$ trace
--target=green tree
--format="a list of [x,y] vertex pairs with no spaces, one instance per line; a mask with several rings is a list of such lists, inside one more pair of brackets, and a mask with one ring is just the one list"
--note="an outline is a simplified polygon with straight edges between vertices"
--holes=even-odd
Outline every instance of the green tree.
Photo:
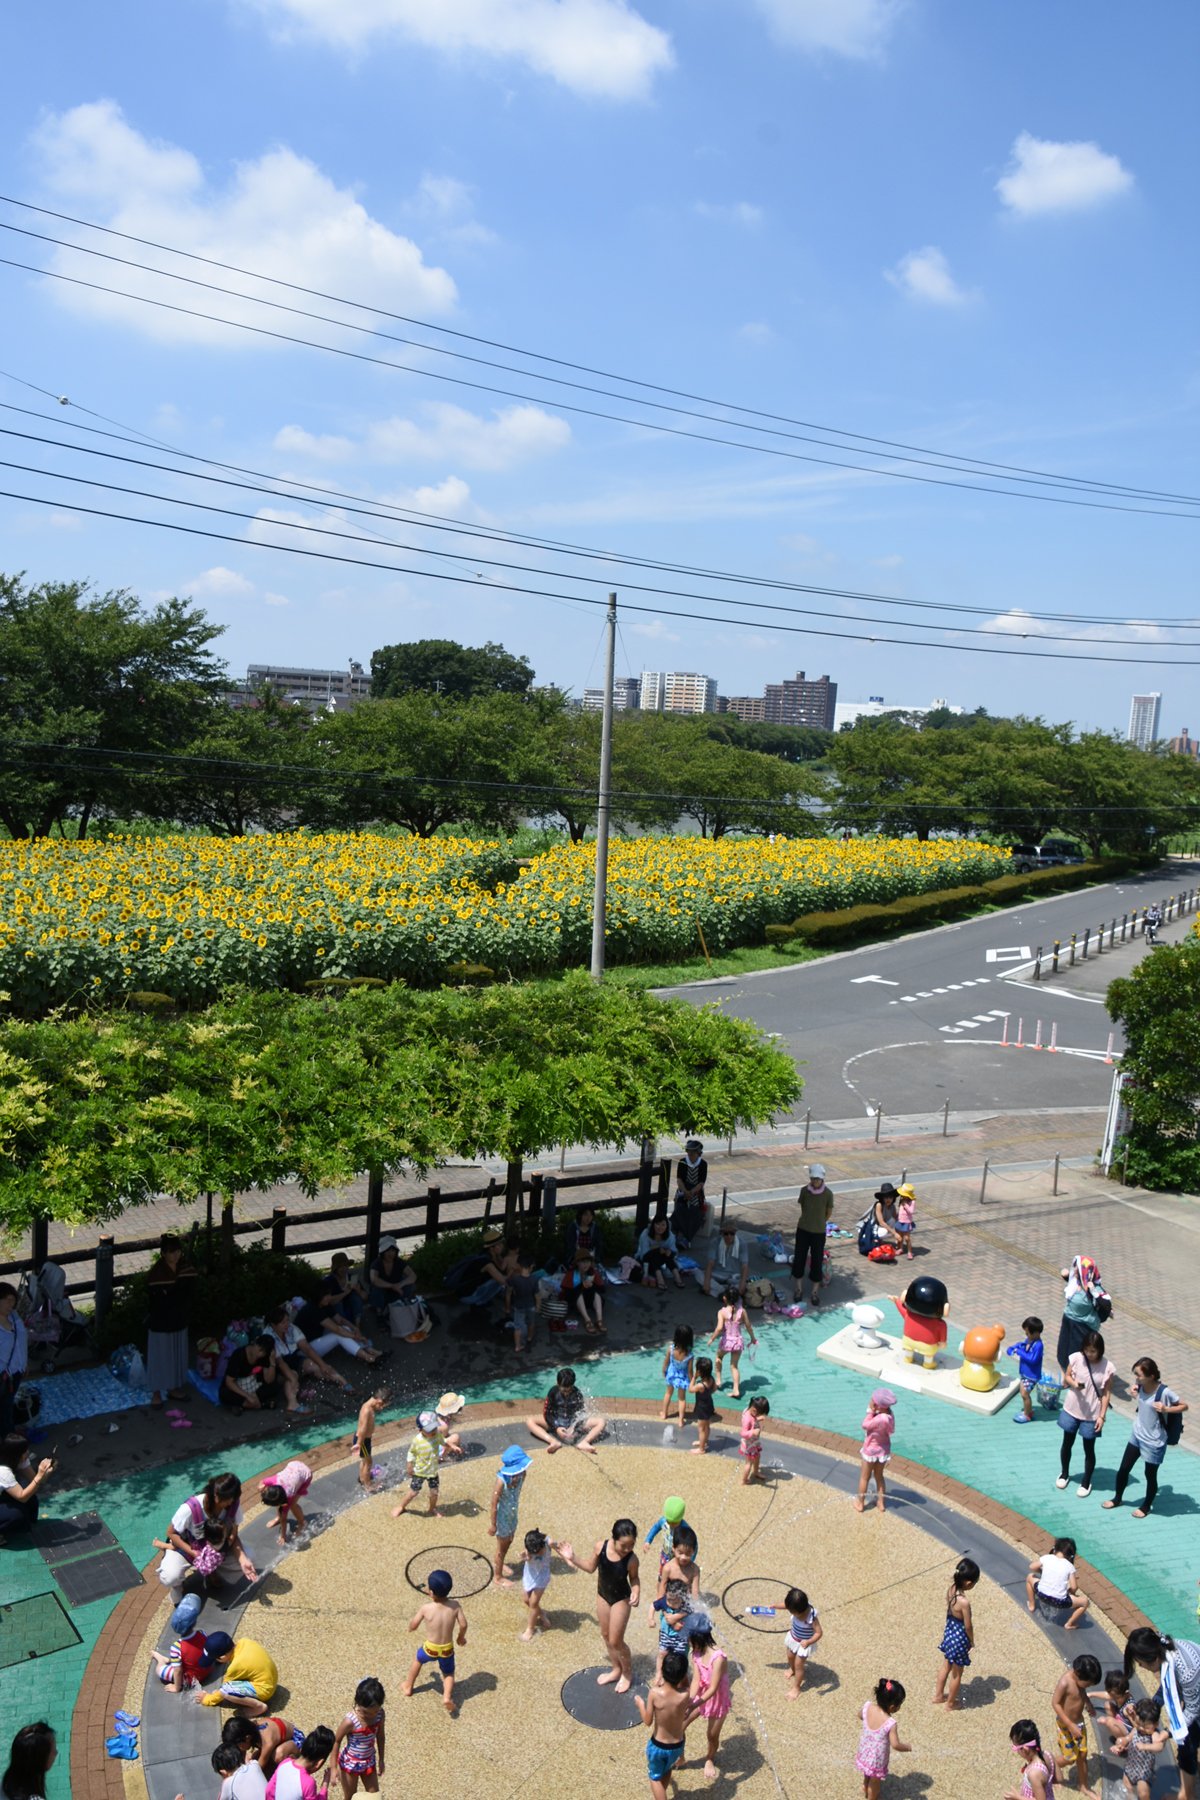
[[528,747],[542,716],[537,700],[499,692],[472,700],[448,700],[432,693],[412,691],[396,699],[366,702],[349,712],[317,721],[304,738],[305,765],[310,777],[298,800],[303,821],[322,828],[362,827],[375,822],[395,823],[424,838],[451,823],[486,829],[513,829],[526,807],[522,791],[512,785],[528,760]]
[[211,702],[205,710],[199,731],[183,748],[182,760],[171,765],[161,802],[183,824],[198,826],[216,835],[243,836],[248,830],[279,831],[295,818],[302,745],[312,723],[304,710],[286,705],[271,689],[263,689],[252,706],[233,708],[223,701]]
[[1123,1027],[1126,1043],[1121,1069],[1128,1078],[1122,1089],[1130,1120],[1122,1152],[1127,1149],[1127,1174],[1134,1182],[1154,1188],[1200,1189],[1200,940],[1194,931],[1180,944],[1158,948],[1144,957],[1130,976],[1111,983],[1106,1001],[1112,1018]]
[[155,807],[163,771],[154,764],[155,754],[174,750],[197,730],[208,702],[228,686],[226,670],[208,648],[224,629],[175,598],[146,610],[126,591],[95,594],[78,581],[26,586],[19,577],[0,577],[0,822],[15,839],[44,836],[70,816],[82,838],[97,814],[127,815]]
[[664,738],[660,783],[677,797],[674,804],[677,814],[694,819],[702,837],[720,838],[732,830],[756,832],[784,831],[795,834],[812,828],[809,815],[796,811],[801,797],[817,790],[816,778],[777,757],[738,748],[710,737],[703,719],[670,720]]
[[502,645],[489,642],[480,647],[468,647],[451,640],[434,639],[384,646],[371,655],[372,699],[394,699],[416,691],[463,700],[499,693],[519,695],[528,692],[535,673],[526,659],[507,652]]
[[898,713],[858,719],[850,729],[834,734],[828,757],[835,783],[830,802],[834,822],[865,832],[876,831],[890,835],[912,833],[923,841],[935,830],[966,830],[972,821],[967,783],[974,759],[968,742],[960,733],[918,731]]

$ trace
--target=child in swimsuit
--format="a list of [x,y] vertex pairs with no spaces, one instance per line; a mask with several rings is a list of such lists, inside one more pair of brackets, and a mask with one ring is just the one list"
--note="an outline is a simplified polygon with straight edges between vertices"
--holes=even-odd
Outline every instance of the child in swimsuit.
[[512,1445],[503,1453],[492,1497],[488,1535],[495,1538],[494,1578],[499,1588],[513,1585],[506,1575],[505,1558],[516,1534],[520,1496],[532,1460],[520,1446]]
[[906,1697],[906,1692],[899,1680],[883,1679],[876,1686],[872,1700],[867,1702],[862,1709],[862,1729],[855,1765],[862,1775],[864,1800],[878,1800],[883,1780],[889,1772],[891,1751],[908,1752],[912,1747],[899,1739],[896,1716]]
[[387,1403],[389,1396],[387,1388],[379,1387],[363,1402],[358,1415],[355,1435],[352,1445],[357,1451],[359,1461],[358,1484],[369,1489],[372,1484],[371,1470],[373,1463],[373,1436],[379,1413]]
[[[306,1736],[288,1757],[280,1762],[266,1786],[265,1800],[328,1800],[328,1777],[326,1769],[335,1741],[334,1732],[325,1726],[319,1726]],[[316,1776],[326,1770],[326,1781],[318,1789]]]
[[337,1730],[334,1745],[345,1800],[351,1800],[360,1782],[366,1792],[379,1792],[379,1778],[384,1772],[385,1729],[384,1688],[376,1678],[365,1678],[357,1684],[353,1710],[345,1715]]
[[804,1681],[808,1657],[815,1645],[823,1637],[823,1629],[819,1624],[817,1610],[803,1590],[791,1588],[786,1595],[785,1606],[791,1618],[785,1648],[790,1678],[788,1700],[797,1698]]
[[299,1503],[308,1493],[313,1481],[313,1470],[301,1460],[292,1460],[282,1470],[260,1485],[260,1496],[264,1505],[277,1509],[276,1526],[280,1545],[286,1545],[288,1534],[289,1513],[294,1520],[296,1531],[304,1530],[305,1516]]
[[682,1760],[686,1746],[685,1734],[692,1707],[690,1691],[688,1656],[684,1653],[672,1651],[663,1660],[662,1668],[644,1701],[637,1693],[634,1698],[643,1723],[652,1732],[647,1745],[647,1764],[652,1800],[667,1800],[668,1787],[673,1783],[673,1772]]
[[727,1299],[719,1309],[716,1325],[706,1342],[717,1344],[715,1378],[715,1387],[720,1388],[722,1384],[722,1364],[727,1355],[730,1361],[733,1399],[740,1399],[740,1360],[747,1335],[752,1343],[757,1343],[756,1335],[747,1317],[742,1301],[735,1295]]
[[694,1376],[691,1390],[694,1396],[693,1417],[698,1433],[698,1441],[692,1450],[691,1454],[705,1454],[708,1450],[712,1422],[716,1415],[714,1395],[716,1384],[712,1360],[707,1357],[696,1357],[694,1363]]
[[933,1698],[934,1704],[946,1704],[948,1710],[957,1710],[961,1706],[959,1697],[963,1669],[970,1665],[970,1651],[974,1643],[971,1609],[966,1596],[980,1578],[979,1566],[971,1559],[964,1556],[957,1564],[947,1594],[945,1627],[939,1647],[943,1659]]
[[559,1544],[536,1528],[525,1533],[524,1542],[522,1584],[524,1601],[529,1611],[528,1623],[525,1631],[520,1634],[522,1641],[531,1642],[537,1630],[548,1627],[550,1622],[541,1610],[541,1603],[551,1579],[551,1552],[560,1548]]
[[727,1656],[716,1644],[712,1629],[712,1620],[703,1612],[693,1612],[687,1622],[694,1667],[691,1695],[694,1716],[704,1719],[707,1729],[707,1755],[704,1770],[705,1780],[715,1780],[719,1772],[715,1761],[724,1722],[732,1708]]
[[743,1462],[742,1484],[747,1485],[752,1481],[760,1479],[760,1470],[762,1450],[761,1422],[770,1412],[769,1401],[763,1396],[755,1395],[741,1417],[739,1455]]
[[406,1697],[412,1698],[415,1681],[423,1666],[435,1661],[442,1678],[443,1704],[452,1717],[458,1710],[453,1697],[456,1663],[454,1651],[456,1630],[458,1647],[466,1644],[467,1620],[464,1610],[456,1600],[451,1600],[452,1576],[444,1570],[434,1570],[429,1576],[427,1586],[432,1600],[420,1608],[410,1621],[409,1632],[423,1628],[426,1635],[419,1646],[403,1691]]
[[1170,1740],[1171,1733],[1160,1728],[1161,1708],[1154,1700],[1144,1699],[1134,1703],[1132,1728],[1124,1740],[1119,1741],[1115,1748],[1125,1753],[1124,1786],[1128,1795],[1137,1796],[1137,1800],[1150,1800],[1157,1754]]
[[673,1554],[661,1567],[654,1609],[658,1616],[660,1641],[658,1668],[661,1672],[663,1657],[670,1651],[688,1652],[687,1618],[698,1594],[699,1582],[699,1568],[696,1561],[697,1541],[695,1532],[684,1523],[674,1527],[672,1540]]
[[688,1394],[692,1379],[694,1333],[689,1326],[681,1325],[675,1328],[672,1344],[668,1348],[663,1359],[662,1372],[666,1387],[662,1404],[661,1418],[667,1421],[669,1408],[673,1400],[677,1403],[677,1423],[682,1428],[685,1420]]
[[1021,1759],[1021,1784],[1019,1789],[1009,1789],[1004,1800],[1053,1800],[1055,1775],[1054,1760],[1042,1748],[1039,1731],[1033,1720],[1020,1719],[1010,1728],[1010,1741],[1015,1752]]
[[624,1638],[631,1610],[640,1603],[640,1567],[636,1552],[638,1530],[633,1520],[623,1517],[614,1521],[610,1538],[597,1543],[592,1556],[577,1554],[567,1541],[559,1545],[559,1553],[569,1565],[597,1575],[597,1614],[599,1627],[611,1668],[597,1678],[597,1685],[615,1684],[616,1694],[628,1693],[632,1685],[632,1654]]

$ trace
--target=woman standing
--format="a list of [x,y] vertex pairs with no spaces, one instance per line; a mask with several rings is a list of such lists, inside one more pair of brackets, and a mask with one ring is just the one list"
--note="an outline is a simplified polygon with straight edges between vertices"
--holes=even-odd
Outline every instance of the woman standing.
[[17,1291],[9,1282],[0,1282],[0,1437],[6,1436],[13,1430],[16,1393],[27,1369],[28,1347],[26,1327],[16,1311]]
[[1189,1640],[1175,1639],[1146,1626],[1131,1632],[1125,1647],[1124,1662],[1127,1678],[1132,1679],[1136,1665],[1156,1676],[1160,1686],[1152,1698],[1164,1707],[1166,1724],[1174,1740],[1181,1779],[1182,1800],[1196,1800],[1198,1764],[1200,1760],[1200,1644]]
[[1089,1256],[1075,1256],[1069,1268],[1061,1271],[1064,1284],[1064,1308],[1057,1343],[1057,1358],[1061,1372],[1065,1372],[1070,1356],[1081,1350],[1087,1333],[1098,1332],[1111,1313],[1111,1302],[1101,1283],[1099,1268]]
[[1064,1489],[1069,1485],[1071,1461],[1075,1437],[1079,1436],[1083,1444],[1084,1464],[1082,1479],[1076,1491],[1079,1498],[1090,1496],[1094,1477],[1096,1455],[1095,1444],[1103,1429],[1111,1401],[1111,1391],[1116,1372],[1114,1365],[1107,1359],[1102,1334],[1092,1331],[1085,1336],[1081,1350],[1070,1354],[1064,1376],[1064,1385],[1067,1391],[1057,1419],[1063,1434],[1060,1449],[1060,1474],[1056,1481],[1057,1488]]
[[1132,1517],[1141,1519],[1149,1514],[1157,1494],[1158,1473],[1169,1444],[1177,1442],[1182,1429],[1181,1415],[1188,1410],[1188,1404],[1162,1382],[1158,1365],[1150,1357],[1142,1357],[1134,1365],[1136,1409],[1132,1432],[1118,1469],[1113,1498],[1102,1503],[1105,1509],[1120,1507],[1131,1474],[1139,1458],[1145,1463],[1146,1494],[1141,1507],[1135,1508]]
[[684,1156],[678,1160],[671,1226],[679,1245],[686,1250],[702,1228],[706,1210],[706,1187],[708,1168],[701,1141],[693,1138],[686,1141]]
[[189,1351],[188,1334],[192,1298],[197,1271],[184,1261],[183,1244],[176,1235],[168,1233],[161,1236],[159,1256],[149,1272],[147,1292],[148,1314],[147,1382],[152,1390],[152,1406],[162,1408],[164,1394],[175,1400],[185,1398]]
[[0,1793],[4,1800],[45,1800],[48,1774],[57,1757],[56,1735],[48,1723],[40,1721],[21,1728],[12,1740],[8,1765],[0,1782]]

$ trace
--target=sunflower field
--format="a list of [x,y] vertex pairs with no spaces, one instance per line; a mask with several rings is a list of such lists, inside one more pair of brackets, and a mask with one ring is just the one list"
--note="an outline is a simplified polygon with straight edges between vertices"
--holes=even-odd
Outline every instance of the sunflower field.
[[[233,988],[294,989],[320,979],[365,977],[433,986],[459,963],[481,964],[502,976],[532,975],[586,963],[590,946],[594,845],[562,845],[520,864],[502,842],[439,838],[420,840],[352,834],[188,837],[92,841],[38,840],[0,843],[0,985],[13,1012],[33,1018],[55,1007],[117,1002],[130,993],[148,990],[196,1007]],[[762,941],[765,927],[803,914],[993,879],[1011,868],[1007,850],[968,840],[708,840],[682,837],[615,840],[610,847],[607,952],[612,962],[665,961],[695,952],[700,928],[711,952]]]

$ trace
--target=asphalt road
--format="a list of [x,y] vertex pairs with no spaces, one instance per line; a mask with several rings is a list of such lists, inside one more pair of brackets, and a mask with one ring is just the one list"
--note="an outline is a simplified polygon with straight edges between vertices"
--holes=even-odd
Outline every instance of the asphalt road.
[[[815,962],[666,990],[694,1004],[718,1003],[730,1014],[753,1021],[787,1045],[806,1081],[802,1104],[819,1120],[868,1116],[881,1105],[888,1116],[936,1112],[949,1100],[953,1111],[986,1105],[1006,1110],[1105,1106],[1113,1074],[1104,1059],[1112,1024],[1100,997],[1066,985],[1054,988],[1013,977],[1039,948],[1157,899],[1196,881],[1193,865],[1076,892]],[[1003,1046],[1006,1013],[1008,1038],[1033,1042],[1040,1018],[1044,1046],[1057,1026],[1056,1054]],[[1122,952],[1116,952],[1111,973],[1124,972]]]

